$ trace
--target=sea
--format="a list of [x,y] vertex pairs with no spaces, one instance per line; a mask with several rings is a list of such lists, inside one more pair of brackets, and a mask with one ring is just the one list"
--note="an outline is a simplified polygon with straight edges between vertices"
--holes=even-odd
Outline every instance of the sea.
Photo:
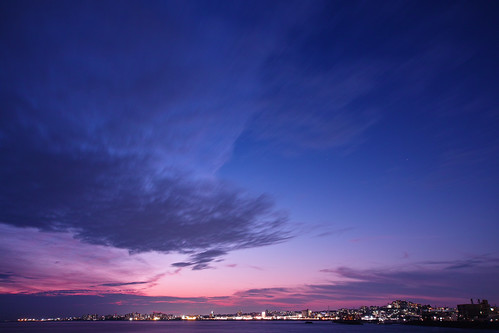
[[0,323],[0,332],[4,333],[11,332],[72,332],[76,333],[83,332],[107,332],[126,333],[133,332],[156,333],[160,332],[185,333],[283,333],[321,333],[325,332],[336,333],[352,333],[356,332],[365,333],[420,333],[483,332],[499,332],[495,330],[429,327],[397,325],[379,325],[375,324],[353,325],[336,324],[329,321],[314,321],[311,325],[301,321],[200,321],[160,321],[156,322],[150,321],[131,322],[123,321],[100,321],[90,322],[76,321],[74,322],[22,322]]

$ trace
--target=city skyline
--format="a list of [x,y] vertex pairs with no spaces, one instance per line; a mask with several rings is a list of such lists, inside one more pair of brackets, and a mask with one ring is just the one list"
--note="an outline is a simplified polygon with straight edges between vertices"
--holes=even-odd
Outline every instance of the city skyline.
[[[44,318],[17,318],[17,321],[57,321],[80,320],[197,320],[267,320],[292,320],[313,318],[321,320],[341,319],[350,320],[360,320],[371,321],[375,320],[386,321],[393,321],[422,320],[423,314],[429,314],[440,313],[442,318],[434,321],[441,321],[444,317],[448,321],[457,321],[457,307],[433,307],[428,304],[423,305],[406,300],[395,300],[381,306],[365,305],[358,308],[346,308],[314,310],[308,309],[293,310],[267,309],[262,311],[225,313],[217,313],[212,311],[208,314],[192,313],[174,314],[175,312],[169,314],[160,312],[146,313],[132,312],[124,314],[105,314],[90,313],[79,316]],[[474,302],[471,298],[470,303],[457,306],[475,308],[480,309],[481,304],[485,306],[487,312],[481,317],[487,321],[497,321],[498,307],[490,305],[486,300]],[[460,318],[460,320],[474,320],[471,318]],[[494,316],[493,320],[488,319],[489,315]]]
[[416,303],[450,306],[478,298],[498,303],[499,239],[499,121],[497,28],[499,5],[493,1],[274,2],[246,1],[5,1],[0,4],[0,157],[0,310],[2,316],[27,317],[80,314],[94,308],[97,313],[158,312],[170,313],[171,309],[189,313],[256,311],[263,309],[320,309],[384,304],[394,299],[410,299]]

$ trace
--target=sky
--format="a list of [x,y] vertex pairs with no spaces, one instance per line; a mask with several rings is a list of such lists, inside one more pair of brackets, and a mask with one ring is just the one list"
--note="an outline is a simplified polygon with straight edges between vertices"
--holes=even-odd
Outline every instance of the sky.
[[499,249],[499,68],[498,1],[14,1],[2,1],[0,5],[0,319],[157,311],[178,314],[234,313],[240,311],[323,309],[385,304],[399,298],[439,306],[454,306],[478,298],[499,304]]

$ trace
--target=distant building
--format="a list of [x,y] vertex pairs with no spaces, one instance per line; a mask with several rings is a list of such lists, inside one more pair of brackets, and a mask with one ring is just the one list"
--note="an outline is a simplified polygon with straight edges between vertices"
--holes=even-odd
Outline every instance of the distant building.
[[490,306],[487,300],[482,300],[478,299],[478,303],[474,304],[472,298],[470,304],[457,304],[458,312],[458,319],[461,320],[471,321],[480,320],[486,320],[490,313]]

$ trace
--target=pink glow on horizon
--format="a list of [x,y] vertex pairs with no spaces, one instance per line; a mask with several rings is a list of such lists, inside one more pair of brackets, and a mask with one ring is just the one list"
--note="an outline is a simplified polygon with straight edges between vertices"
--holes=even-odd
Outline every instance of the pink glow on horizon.
[[269,278],[270,267],[262,268],[256,264],[244,265],[232,263],[219,265],[216,269],[209,269],[201,271],[195,271],[188,268],[179,268],[171,267],[171,263],[185,260],[185,256],[152,252],[136,254],[130,254],[127,250],[83,243],[66,232],[42,232],[32,228],[17,228],[0,223],[0,251],[5,257],[3,271],[14,272],[11,283],[0,285],[0,293],[56,293],[62,291],[75,295],[96,295],[104,293],[121,293],[142,295],[154,297],[163,296],[186,297],[211,297],[231,295],[239,290],[270,285],[278,286],[277,277],[273,283]]
[[140,256],[132,256],[125,250],[108,247],[85,244],[73,238],[71,234],[59,232],[40,232],[32,228],[20,229],[0,224],[0,232],[2,240],[0,248],[5,257],[3,270],[15,273],[12,282],[0,286],[0,292],[7,293],[30,293],[49,292],[63,290],[70,290],[77,294],[117,293],[126,291],[128,293],[141,293],[145,284],[126,284],[119,286],[120,283],[127,283],[133,281],[123,281],[123,276],[136,282],[147,282],[152,285],[160,278],[159,273]]
[[[166,305],[169,309],[176,304],[188,305],[195,310],[209,306],[215,309],[236,309],[259,310],[267,308],[295,310],[301,308],[320,310],[329,307],[356,307],[364,305],[384,305],[395,299],[404,299],[432,305],[454,305],[468,300],[457,292],[443,296],[434,294],[435,288],[444,290],[450,282],[441,278],[442,270],[440,266],[419,264],[416,269],[409,264],[402,266],[378,266],[372,269],[336,266],[328,266],[320,260],[286,261],[282,254],[289,250],[289,244],[273,246],[275,256],[264,256],[268,248],[237,251],[227,254],[222,262],[213,264],[214,268],[198,271],[185,268],[171,267],[172,263],[186,260],[187,256],[176,254],[163,254],[155,252],[131,254],[126,250],[83,243],[69,233],[57,232],[41,232],[32,228],[22,229],[0,224],[0,252],[3,256],[3,273],[10,276],[9,283],[0,284],[0,293],[56,295],[101,295],[112,294],[123,295],[123,300],[113,301],[114,306],[129,306],[133,304],[157,304],[160,312]],[[450,290],[462,288],[468,293],[476,276],[456,271],[461,280],[454,283]],[[144,297],[139,301],[127,299],[127,295]],[[482,271],[488,271],[487,266],[482,266]],[[473,275],[481,272],[475,269]]]

